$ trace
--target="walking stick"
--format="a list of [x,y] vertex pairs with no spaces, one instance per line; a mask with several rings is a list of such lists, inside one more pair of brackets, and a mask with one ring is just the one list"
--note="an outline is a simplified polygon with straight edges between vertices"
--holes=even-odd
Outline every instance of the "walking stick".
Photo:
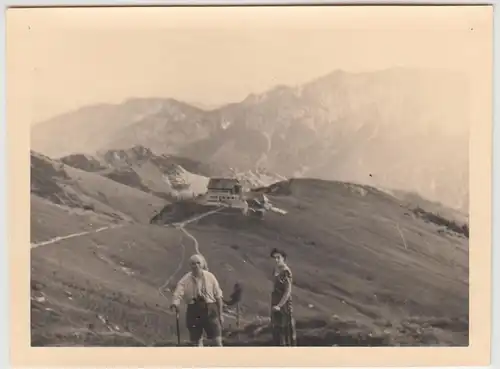
[[240,326],[240,304],[242,296],[242,291],[243,293],[242,287],[239,283],[235,283],[232,294],[231,293],[230,298],[229,300],[224,302],[227,306],[231,306],[236,305],[236,318],[237,334],[237,338],[239,342],[240,336],[239,330]]

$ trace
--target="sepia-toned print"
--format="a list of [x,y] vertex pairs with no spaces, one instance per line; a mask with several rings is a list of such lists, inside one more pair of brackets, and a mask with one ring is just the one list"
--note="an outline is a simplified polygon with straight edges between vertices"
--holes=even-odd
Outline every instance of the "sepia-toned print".
[[[364,16],[339,16],[327,7],[314,13],[318,20],[302,27],[285,12],[274,21],[254,7],[235,21],[230,17],[194,25],[182,8],[174,20],[167,8],[128,14],[101,9],[55,9],[50,23],[35,17],[30,21],[33,49],[31,151],[31,346],[191,346],[195,348],[215,346],[353,346],[469,346],[469,142],[473,113],[471,99],[475,86],[472,46],[477,42],[468,22],[445,23],[444,9],[433,17],[415,17],[409,13],[382,21],[375,14],[362,26]],[[304,8],[304,18],[313,16]]]

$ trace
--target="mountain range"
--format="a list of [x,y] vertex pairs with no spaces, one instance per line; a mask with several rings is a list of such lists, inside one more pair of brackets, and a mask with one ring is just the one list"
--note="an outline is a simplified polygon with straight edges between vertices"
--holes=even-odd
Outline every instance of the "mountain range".
[[31,146],[33,150],[54,158],[77,154],[100,155],[111,150],[121,150],[140,145],[157,155],[170,155],[230,169],[234,172],[264,171],[283,177],[303,177],[352,182],[392,190],[410,191],[468,213],[468,147],[470,118],[468,103],[468,81],[461,75],[446,71],[393,68],[377,72],[355,73],[336,71],[299,86],[278,86],[262,94],[251,94],[241,102],[228,104],[211,110],[205,110],[171,98],[132,98],[120,104],[102,104],[84,107],[35,125],[32,130]]

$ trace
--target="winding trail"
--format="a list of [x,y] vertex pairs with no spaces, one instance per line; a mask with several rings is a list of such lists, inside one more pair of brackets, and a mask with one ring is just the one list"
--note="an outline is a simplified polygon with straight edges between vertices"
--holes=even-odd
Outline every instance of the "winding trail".
[[[57,236],[49,240],[31,243],[31,249],[56,243],[65,240],[84,236],[101,232],[107,230],[121,228],[128,225],[124,224],[116,225],[106,226],[93,230],[70,234],[65,236]],[[224,207],[220,207],[215,209],[178,223],[172,223],[171,225],[180,230],[185,235],[193,241],[196,253],[200,253],[198,240],[190,232],[185,229],[185,226],[191,223],[199,220],[205,217],[221,211]],[[175,276],[181,269],[184,264],[186,249],[181,237],[180,244],[182,248],[182,254],[181,259],[176,269],[173,273],[158,290],[159,292],[164,298],[168,299],[163,293],[164,290]]]
[[[161,296],[167,300],[169,300],[169,299],[164,293],[171,281],[181,269],[184,263],[185,257],[185,247],[181,237],[180,243],[182,250],[181,260],[180,261],[176,269],[167,279],[164,283],[163,285],[158,288],[158,292]],[[171,315],[173,314],[170,310],[166,311],[162,309],[165,312]],[[170,290],[169,288],[169,292],[173,292]]]
[[[179,223],[172,223],[171,225],[180,230],[188,237],[193,241],[196,253],[200,253],[198,240],[188,231],[185,228],[186,225],[213,214],[222,210],[224,208],[222,207],[216,209],[199,215]],[[164,293],[168,285],[174,277],[181,269],[184,263],[185,257],[185,253],[186,249],[184,244],[181,239],[180,244],[182,248],[182,254],[181,259],[176,269],[173,274],[169,276],[163,285],[158,288],[158,291],[161,296],[168,300],[169,299]],[[173,291],[168,290],[172,293]],[[169,224],[165,226],[169,226]]]
[[36,248],[42,246],[53,244],[60,241],[73,238],[84,236],[89,234],[93,234],[101,232],[109,229],[113,229],[120,228],[126,226],[123,224],[121,225],[106,226],[97,229],[83,232],[76,233],[64,236],[57,236],[51,239],[44,241],[33,243],[31,243],[31,249]]
[[[201,254],[199,247],[199,243],[195,236],[192,235],[185,227],[186,225],[199,220],[205,217],[216,213],[224,209],[224,207],[220,207],[216,209],[205,213],[204,213],[180,223],[172,223],[171,225],[179,229],[185,235],[192,240],[196,253]],[[185,246],[181,239],[180,243],[182,248],[182,256],[177,268],[172,275],[170,275],[162,286],[158,288],[159,294],[167,300],[170,300],[164,293],[168,285],[172,280],[175,275],[179,272],[182,267],[184,263],[185,257]],[[160,309],[170,315],[174,314],[172,311],[168,310]],[[226,312],[222,315],[229,318],[235,318]],[[169,289],[168,291],[172,294],[174,292]],[[243,322],[244,321],[240,317],[240,321]]]
[[197,254],[200,254],[199,245],[199,244],[196,238],[188,231],[183,227],[181,227],[180,230],[194,242],[194,247]]
[[[121,224],[119,225],[106,226],[93,230],[71,234],[64,236],[57,236],[49,240],[33,243],[31,243],[31,249],[52,244],[65,240],[84,236],[101,232],[107,230],[122,228],[130,224]],[[172,226],[181,231],[186,236],[192,240],[194,249],[197,254],[201,254],[198,241],[185,227],[189,224],[197,221],[203,218],[221,211],[225,207],[219,207],[219,208],[203,213],[182,222],[173,223],[165,225],[167,227]],[[186,247],[181,236],[180,243],[182,250],[181,258],[176,269],[175,270],[158,289],[158,293],[167,300],[169,299],[164,292],[168,290],[171,294],[174,292],[167,288],[173,279],[183,267],[186,255]],[[159,308],[165,313],[172,315],[172,311]]]

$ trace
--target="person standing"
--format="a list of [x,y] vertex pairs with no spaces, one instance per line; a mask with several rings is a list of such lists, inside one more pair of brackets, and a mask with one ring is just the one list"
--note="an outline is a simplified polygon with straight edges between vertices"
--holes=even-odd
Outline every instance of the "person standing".
[[173,294],[171,309],[178,311],[182,297],[187,305],[186,316],[186,325],[188,329],[191,343],[194,346],[203,346],[203,332],[205,332],[208,339],[214,341],[215,346],[222,346],[223,304],[223,294],[218,282],[214,274],[208,271],[207,264],[203,256],[196,254],[190,257],[190,263],[191,271],[185,274],[179,281]]
[[295,321],[293,316],[292,293],[292,281],[293,283],[292,273],[286,262],[287,255],[284,251],[275,248],[271,252],[270,256],[275,260],[276,264],[274,271],[273,278],[274,284],[271,296],[271,321],[273,341],[273,346],[296,346],[296,336]]

